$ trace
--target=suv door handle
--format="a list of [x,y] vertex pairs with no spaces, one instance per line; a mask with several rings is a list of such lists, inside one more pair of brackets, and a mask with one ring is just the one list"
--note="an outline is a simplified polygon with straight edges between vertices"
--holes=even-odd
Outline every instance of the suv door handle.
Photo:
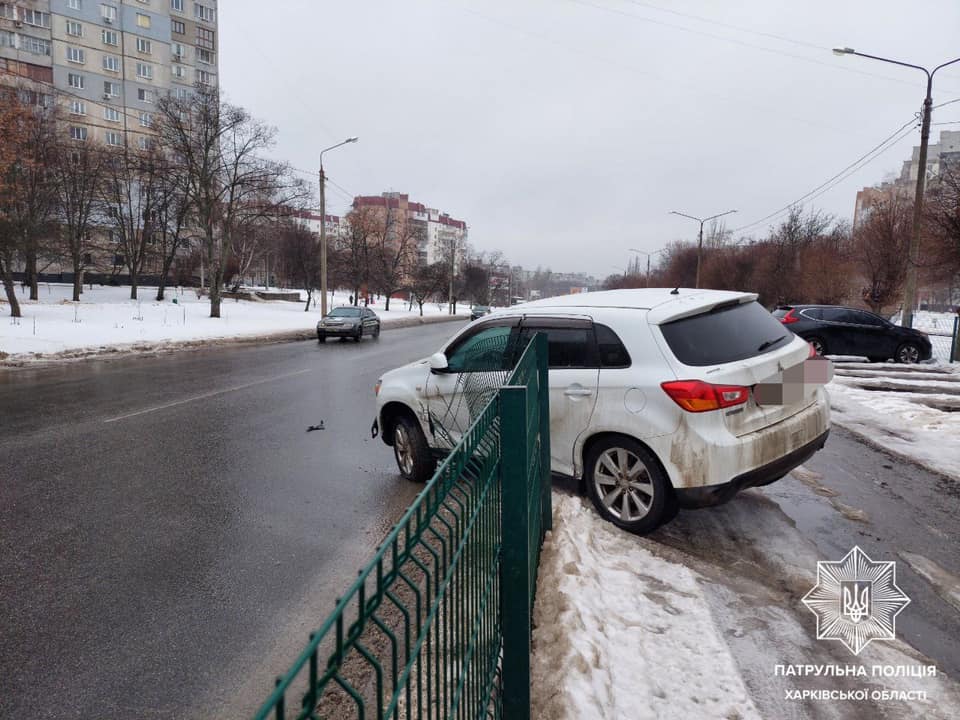
[[564,396],[575,397],[582,397],[589,396],[593,394],[593,390],[589,389],[590,388],[576,387],[572,386],[567,388],[564,392]]

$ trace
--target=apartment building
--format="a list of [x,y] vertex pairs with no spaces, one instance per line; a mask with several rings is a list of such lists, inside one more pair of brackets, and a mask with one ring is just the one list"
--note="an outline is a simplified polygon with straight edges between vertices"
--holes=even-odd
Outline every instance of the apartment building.
[[453,218],[448,214],[409,199],[407,194],[395,192],[385,192],[378,196],[357,196],[353,202],[353,208],[382,208],[385,213],[389,209],[403,213],[407,223],[421,228],[421,238],[418,250],[421,262],[428,264],[449,261],[449,255],[453,253],[455,267],[459,266],[466,254],[467,249],[468,229],[465,221]]
[[5,0],[0,3],[0,83],[25,82],[44,98],[56,94],[61,103],[67,131],[73,139],[98,142],[112,146],[149,147],[157,101],[168,93],[185,99],[196,84],[217,85],[218,71],[217,0]]

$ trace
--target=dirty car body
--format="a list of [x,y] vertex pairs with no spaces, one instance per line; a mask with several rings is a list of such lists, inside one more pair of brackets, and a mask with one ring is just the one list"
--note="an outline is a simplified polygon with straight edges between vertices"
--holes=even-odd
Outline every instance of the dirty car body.
[[[644,533],[669,520],[679,508],[703,507],[727,501],[741,489],[775,482],[823,446],[829,433],[829,407],[823,386],[831,377],[830,361],[812,356],[810,344],[789,332],[756,301],[756,294],[705,290],[638,289],[600,292],[540,300],[497,311],[467,326],[430,358],[384,374],[378,387],[377,423],[387,444],[396,446],[398,425],[438,453],[469,425],[469,412],[453,400],[466,372],[482,378],[498,364],[509,369],[534,333],[546,333],[549,350],[551,459],[552,472],[578,478],[603,517],[630,531]],[[502,347],[502,357],[490,359],[488,350],[480,367],[469,350],[479,347]],[[438,424],[449,431],[441,438]]]

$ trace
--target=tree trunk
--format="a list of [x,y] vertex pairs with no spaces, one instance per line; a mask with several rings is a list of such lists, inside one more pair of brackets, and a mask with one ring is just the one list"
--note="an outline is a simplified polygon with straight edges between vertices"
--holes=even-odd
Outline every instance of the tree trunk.
[[309,311],[312,299],[312,289],[308,288],[307,293],[308,296],[306,302],[304,312],[308,312]]
[[386,294],[385,305],[385,311],[389,311],[390,298],[390,294]]
[[82,267],[79,254],[74,254],[72,259],[73,261],[73,291],[72,300],[75,302],[79,302],[82,291]]
[[423,301],[419,300],[417,301],[419,308],[419,314],[422,318],[423,314]]
[[131,270],[131,293],[130,300],[137,300],[138,288],[138,279],[136,274]]
[[30,299],[36,302],[39,298],[38,289],[37,254],[36,249],[32,247],[26,251],[26,267],[25,269],[27,282],[30,288]]
[[2,280],[7,299],[10,305],[11,312],[10,316],[18,318],[22,317],[19,302],[16,296],[16,291],[12,275],[10,272],[10,266],[9,259],[6,263],[0,258],[0,276],[2,276]]

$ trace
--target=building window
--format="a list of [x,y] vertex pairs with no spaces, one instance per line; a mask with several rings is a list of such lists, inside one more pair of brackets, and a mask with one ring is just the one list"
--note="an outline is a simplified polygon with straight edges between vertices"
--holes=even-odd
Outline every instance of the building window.
[[184,58],[186,54],[186,50],[184,45],[180,43],[175,42],[171,44],[171,51],[172,59],[176,61],[180,61]]
[[141,37],[137,37],[137,52],[144,54],[152,54],[152,45],[151,41]]
[[137,26],[143,28],[151,28],[151,20],[150,16],[142,13],[137,13],[136,19],[137,21]]
[[17,48],[17,35],[11,31],[0,30],[0,47]]
[[215,47],[214,41],[215,39],[215,34],[213,30],[205,29],[207,28],[197,27],[196,38],[196,46],[214,51]]
[[213,8],[205,6],[199,3],[194,3],[195,13],[196,18],[203,21],[213,23],[215,22],[215,11]]
[[101,14],[104,22],[111,24],[116,22],[118,15],[118,11],[116,6],[105,4],[101,4]]
[[116,108],[110,107],[104,107],[104,119],[111,122],[120,122],[121,118],[120,113]]
[[[19,45],[20,49],[37,55],[50,56],[51,52],[51,46],[49,41],[25,35],[19,36]],[[9,37],[9,47],[16,47],[16,40],[17,36],[13,33],[8,33]],[[3,37],[0,33],[0,46],[7,44]]]
[[175,96],[178,101],[184,101],[188,99],[190,94],[186,88],[178,87],[175,90]]
[[103,55],[103,68],[108,71],[115,72],[120,72],[120,60],[118,57],[111,55]]
[[84,89],[84,76],[79,74],[72,73],[68,73],[68,83],[69,87],[77,89]]
[[78,100],[72,100],[70,104],[70,114],[77,115],[86,115],[86,107],[85,102]]
[[183,0],[171,0],[170,5],[171,5],[171,9],[180,12],[184,12],[184,7]]
[[68,62],[81,64],[85,64],[85,53],[83,49],[75,47],[69,46],[66,49],[66,58]]
[[84,141],[87,139],[87,128],[80,126],[70,126],[70,135],[71,139],[75,140]]
[[122,140],[121,133],[113,131],[107,131],[105,134],[105,140],[107,145],[114,146],[119,146],[122,144]]
[[138,146],[141,151],[146,151],[151,149],[151,143],[149,138],[142,136],[138,137]]
[[140,126],[145,127],[151,127],[153,122],[153,114],[146,112],[140,112],[139,115],[139,120]]
[[142,88],[138,88],[137,92],[138,94],[138,100],[145,103],[153,103],[154,99],[154,95],[152,90]]
[[25,24],[37,27],[47,28],[51,27],[51,14],[37,10],[22,8],[20,20]]
[[181,21],[171,20],[171,29],[172,33],[183,35],[185,34],[185,23]]
[[83,33],[83,28],[81,23],[74,21],[69,21],[69,19],[66,23],[66,34],[77,37],[82,37]]
[[72,9],[77,10],[81,9],[82,4],[82,0],[68,0],[67,4],[68,8]]
[[119,94],[119,84],[109,81],[104,81],[104,95],[106,98],[117,97]]
[[215,55],[213,51],[204,49],[198,47],[196,55],[197,61],[202,63],[209,64],[214,64],[215,60]]
[[196,82],[203,85],[207,85],[211,84],[212,77],[211,73],[203,70],[197,69],[196,72]]
[[181,65],[171,65],[171,71],[172,77],[178,79],[182,79],[186,78],[186,67]]
[[138,79],[142,79],[153,80],[153,69],[151,65],[143,63],[137,63],[136,71]]
[[102,30],[102,43],[113,46],[118,46],[118,34],[116,31],[108,30]]

